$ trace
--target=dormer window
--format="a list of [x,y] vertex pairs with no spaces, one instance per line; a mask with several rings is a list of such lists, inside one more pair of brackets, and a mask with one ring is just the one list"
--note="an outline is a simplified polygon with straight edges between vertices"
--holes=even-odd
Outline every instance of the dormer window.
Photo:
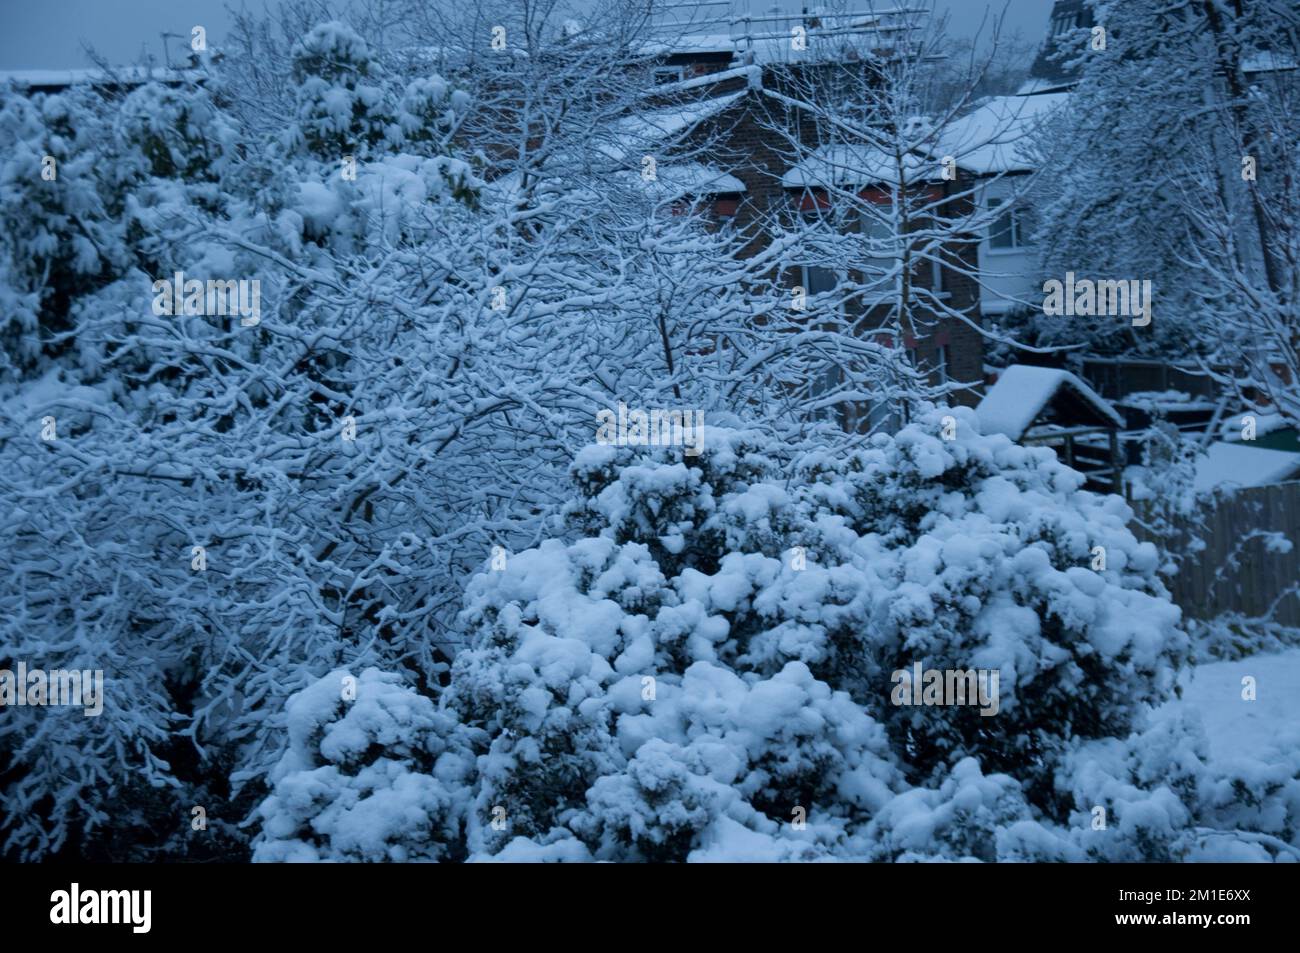
[[1073,30],[1079,27],[1079,18],[1078,14],[1072,13],[1059,13],[1053,17],[1052,24],[1052,36],[1060,36]]

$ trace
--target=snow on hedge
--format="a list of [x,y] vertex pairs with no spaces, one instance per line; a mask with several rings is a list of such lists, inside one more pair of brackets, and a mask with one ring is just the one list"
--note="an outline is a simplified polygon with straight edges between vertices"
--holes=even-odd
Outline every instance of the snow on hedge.
[[[957,438],[944,441],[939,411],[847,458],[812,455],[782,466],[776,448],[756,433],[710,429],[700,458],[599,446],[579,453],[572,470],[579,493],[567,511],[571,535],[547,540],[472,580],[461,619],[472,646],[458,655],[439,705],[451,733],[420,750],[473,751],[474,767],[432,770],[457,807],[438,814],[413,793],[402,808],[431,819],[420,828],[433,838],[443,817],[464,816],[464,852],[479,860],[1148,859],[1218,851],[1267,852],[1245,835],[1206,840],[1195,832],[1210,796],[1170,783],[1172,762],[1212,787],[1193,725],[1148,719],[1152,708],[1168,698],[1189,645],[1156,573],[1157,553],[1126,529],[1129,511],[1119,498],[1095,496],[1049,452],[978,434],[972,412],[957,408]],[[962,705],[907,707],[891,703],[891,674],[915,661],[928,668],[995,669],[1001,673],[1000,710],[990,717]],[[304,758],[298,741],[277,770],[277,794],[264,805],[263,860],[285,850],[269,834],[320,826],[289,806],[285,795],[320,778],[320,757]],[[340,792],[323,797],[324,834],[312,843],[317,857],[343,860],[356,849],[332,819],[356,782],[339,779]],[[329,718],[351,719],[332,675],[320,689]],[[1287,819],[1283,837],[1294,837],[1295,805],[1278,801],[1272,809]],[[1111,826],[1093,829],[1097,805],[1110,809]],[[370,750],[378,765],[391,755],[381,744]],[[1096,547],[1105,548],[1105,567],[1094,568]]]

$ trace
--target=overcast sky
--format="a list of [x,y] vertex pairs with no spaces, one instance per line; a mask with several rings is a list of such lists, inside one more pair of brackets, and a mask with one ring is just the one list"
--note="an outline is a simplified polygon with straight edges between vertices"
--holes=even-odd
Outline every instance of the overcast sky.
[[[192,26],[201,25],[207,30],[209,44],[219,46],[231,20],[223,0],[0,0],[0,69],[50,69],[88,66],[83,46],[88,43],[117,65],[135,63],[144,51],[162,62],[162,32],[180,34],[185,40],[171,40],[173,52],[185,49]],[[950,12],[953,35],[974,32],[989,6],[999,13],[1006,7],[1006,27],[1036,41],[1045,31],[1053,0],[935,0],[939,10]],[[790,9],[816,5],[808,0],[781,0],[781,8]],[[265,0],[235,0],[234,5],[260,11]],[[771,10],[771,0],[751,0],[752,11]],[[434,2],[457,2],[453,0],[430,0]]]

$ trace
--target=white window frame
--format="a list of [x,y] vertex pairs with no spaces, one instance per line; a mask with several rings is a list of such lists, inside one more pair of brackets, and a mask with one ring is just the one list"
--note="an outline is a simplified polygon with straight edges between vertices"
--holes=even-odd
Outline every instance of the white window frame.
[[[829,290],[832,291],[840,285],[840,277],[831,269],[820,266],[800,264],[800,281],[806,296],[810,297],[815,293],[825,293],[813,291],[811,285],[811,272],[813,268],[817,268],[830,274],[835,282]],[[811,392],[813,396],[820,396],[842,383],[842,369],[837,366],[832,368],[820,379],[814,383]],[[826,416],[822,418],[834,421],[836,412],[833,408],[822,411]],[[843,314],[842,305],[839,312]]]
[[[985,244],[991,254],[1020,254],[1032,247],[1023,234],[1025,225],[1023,208],[1018,203],[1009,202],[1003,197],[996,196],[987,198],[987,209],[994,217],[988,228],[985,238]],[[995,229],[1005,216],[1008,220],[1011,245],[994,245]]]
[[[881,211],[882,215],[878,216],[872,214],[865,205],[859,210],[859,234],[863,236],[864,244],[870,237],[869,226],[880,224],[888,226],[888,216],[892,214],[892,204],[874,203],[867,202],[870,206]],[[866,256],[870,261],[893,262],[899,257],[897,248],[892,252],[882,257]],[[887,237],[897,241],[897,236],[891,232]]]
[[931,269],[931,286],[930,291],[937,297],[947,295],[943,286],[943,264],[938,255],[936,254],[929,258],[929,262]]

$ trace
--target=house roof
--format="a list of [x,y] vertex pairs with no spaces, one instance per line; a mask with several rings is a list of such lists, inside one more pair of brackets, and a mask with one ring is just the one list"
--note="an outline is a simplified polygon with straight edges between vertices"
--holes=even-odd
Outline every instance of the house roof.
[[655,149],[661,143],[684,135],[701,122],[717,114],[747,95],[747,89],[729,94],[693,100],[672,106],[629,114],[614,124],[609,137],[595,144],[609,157],[619,159],[632,158],[649,149]]
[[1069,394],[1075,409],[1084,408],[1078,420],[1056,422],[1122,427],[1125,421],[1112,406],[1078,377],[1066,370],[1025,365],[1013,365],[1004,370],[975,410],[983,433],[1002,433],[1014,440],[1020,439],[1038,419],[1043,412],[1063,394]]
[[1030,78],[1024,81],[1016,91],[1016,95],[1025,96],[1072,91],[1074,85],[1074,81],[1066,82],[1057,82],[1044,79]]
[[645,181],[637,170],[624,173],[632,187],[643,189],[656,201],[669,201],[685,196],[699,196],[747,192],[743,182],[734,176],[713,167],[697,162],[683,161],[662,163],[657,166],[655,178],[650,181]]
[[1243,58],[1241,64],[1243,72],[1249,74],[1295,70],[1297,66],[1295,59],[1287,55],[1265,50],[1261,50]]
[[742,193],[748,190],[743,182],[734,176],[707,165],[695,162],[672,162],[666,165],[661,165],[658,170],[658,178],[665,188],[675,191],[678,195],[692,195],[734,193]]
[[[1016,171],[1030,171],[1035,167],[1028,149],[1034,128],[1068,99],[1067,92],[1027,96],[1009,96],[992,98],[967,115],[950,123],[940,138],[938,154],[955,156],[960,167],[979,175],[988,175]],[[864,144],[823,146],[793,167],[782,177],[782,185],[787,188],[884,184],[897,184],[894,155]],[[912,180],[940,181],[938,161],[910,154],[904,162]]]
[[[894,156],[872,146],[854,144],[823,146],[784,173],[781,181],[784,188],[803,188],[821,186],[861,186],[879,184],[897,185],[897,171]],[[904,157],[905,171],[913,181],[939,181],[941,177],[938,164],[911,154]]]
[[159,67],[126,66],[116,68],[111,72],[96,68],[7,70],[0,72],[0,88],[10,83],[19,88],[34,89],[60,89],[73,86],[88,85],[142,84],[151,81],[169,83],[201,80],[204,74],[200,71]]
[[1193,484],[1194,490],[1199,493],[1223,486],[1256,487],[1300,478],[1300,453],[1261,448],[1241,443],[1214,442],[1208,447],[1206,455],[1198,459]]
[[987,175],[1017,171],[1031,171],[1035,166],[1028,148],[1032,142],[1031,134],[1041,122],[1068,100],[1068,93],[1059,92],[1034,95],[1017,95],[992,98],[969,114],[954,121],[942,132],[941,147],[943,153],[955,157],[958,166],[978,175]]

